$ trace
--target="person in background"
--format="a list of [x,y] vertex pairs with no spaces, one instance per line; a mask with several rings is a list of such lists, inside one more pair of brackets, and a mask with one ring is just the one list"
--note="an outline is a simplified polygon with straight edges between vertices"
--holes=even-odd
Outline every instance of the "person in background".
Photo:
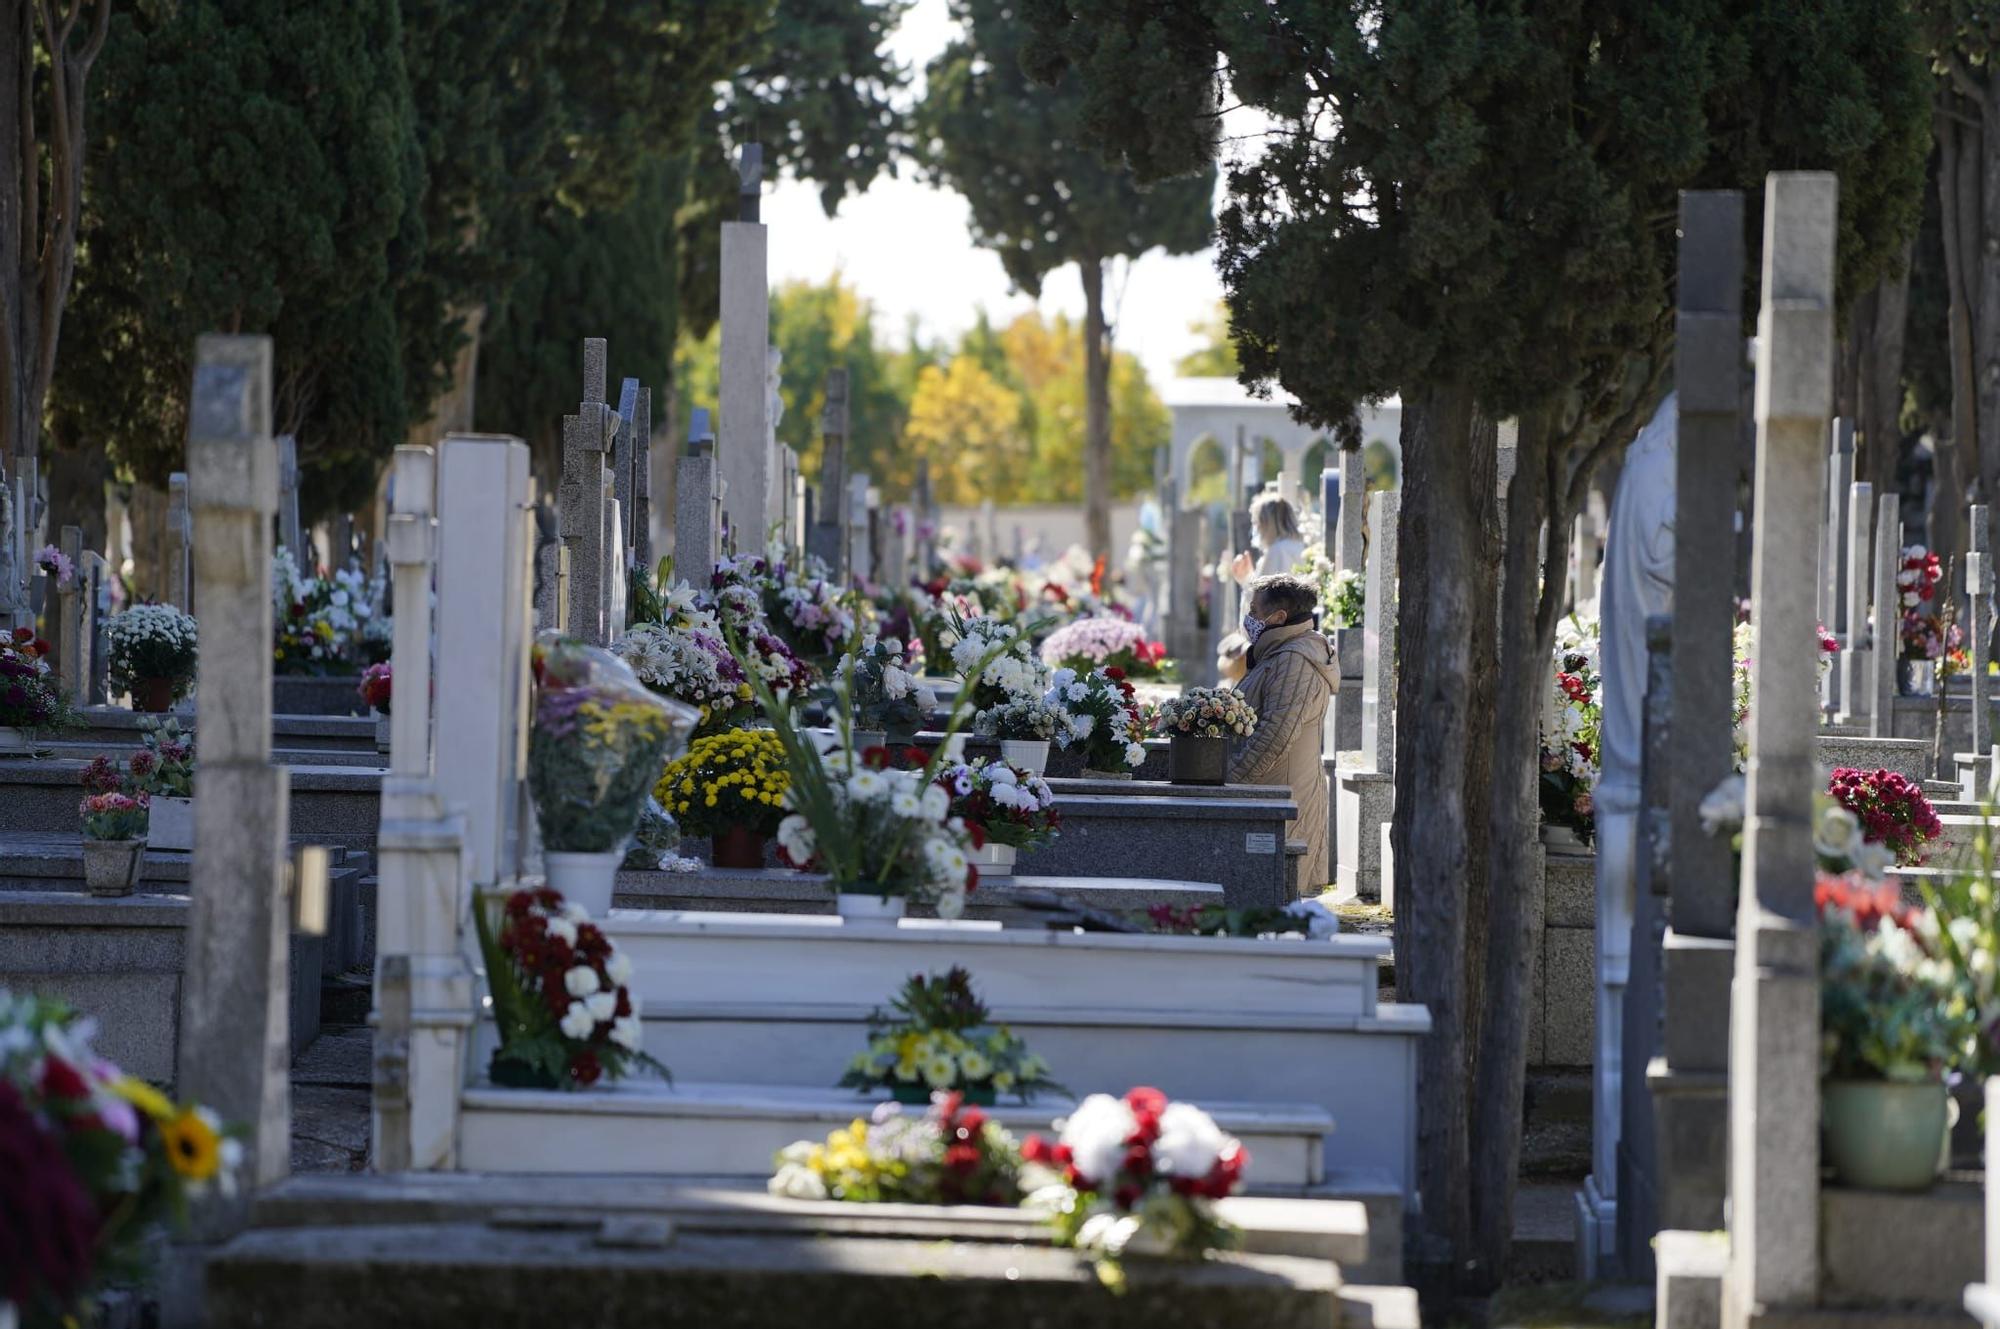
[[1250,509],[1258,553],[1254,558],[1250,551],[1239,552],[1229,570],[1238,584],[1247,586],[1253,576],[1262,577],[1290,573],[1304,555],[1304,547],[1295,510],[1288,500],[1273,491],[1260,494],[1251,504]]
[[1242,631],[1234,631],[1223,637],[1217,645],[1217,661],[1218,687],[1239,687],[1248,670],[1249,640]]
[[1330,701],[1340,682],[1331,642],[1316,628],[1317,590],[1309,579],[1287,573],[1259,577],[1251,583],[1243,630],[1249,644],[1249,670],[1238,688],[1258,716],[1254,733],[1233,746],[1227,779],[1230,784],[1288,785],[1300,814],[1287,827],[1287,837],[1308,845],[1299,879],[1306,894],[1317,894],[1328,882],[1328,818],[1330,797],[1322,760],[1323,722]]

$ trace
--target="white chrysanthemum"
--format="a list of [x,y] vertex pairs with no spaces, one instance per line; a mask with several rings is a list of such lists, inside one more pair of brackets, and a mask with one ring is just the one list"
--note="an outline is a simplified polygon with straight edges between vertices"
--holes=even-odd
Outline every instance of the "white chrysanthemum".
[[549,936],[559,939],[571,946],[575,945],[578,935],[576,924],[563,917],[553,917],[546,920],[546,929]]
[[882,796],[888,791],[888,782],[880,772],[864,768],[854,773],[849,782],[849,790],[856,799],[871,800]]
[[908,790],[899,790],[891,799],[891,809],[897,816],[911,818],[919,817],[922,812],[922,805],[920,796]]
[[613,984],[622,987],[630,981],[634,971],[633,963],[623,951],[614,951],[607,960],[605,966],[607,974]]
[[611,1026],[610,1037],[613,1042],[630,1051],[637,1052],[643,1047],[643,1024],[634,1015],[616,1019]]
[[1175,1102],[1169,1104],[1160,1117],[1160,1134],[1153,1146],[1153,1154],[1162,1172],[1181,1178],[1201,1178],[1209,1173],[1230,1141],[1207,1113],[1189,1103]]
[[597,1022],[588,1009],[582,1002],[572,1004],[559,1023],[560,1030],[565,1037],[577,1040],[587,1039],[593,1032]]
[[941,788],[934,785],[926,789],[922,796],[923,813],[932,818],[942,818],[949,806],[949,798]]
[[613,993],[600,991],[584,999],[584,1005],[594,1020],[600,1022],[610,1021],[616,1014],[616,998]]
[[1136,1128],[1137,1122],[1129,1106],[1121,1099],[1104,1094],[1092,1094],[1085,1098],[1062,1124],[1060,1140],[1071,1149],[1072,1164],[1086,1181],[1104,1183],[1116,1174],[1125,1152],[1126,1142]]
[[575,997],[587,997],[599,990],[600,986],[599,976],[593,967],[579,965],[568,970],[564,979],[566,992]]

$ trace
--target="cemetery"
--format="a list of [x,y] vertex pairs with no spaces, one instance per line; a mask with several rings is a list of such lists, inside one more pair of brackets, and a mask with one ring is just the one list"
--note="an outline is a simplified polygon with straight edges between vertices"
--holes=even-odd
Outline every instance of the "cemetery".
[[[1,193],[0,454],[0,1328],[595,1324],[1462,1327],[2000,1326],[2000,866],[1991,361],[1996,257],[1977,216],[2000,73],[1925,4],[1868,0],[1793,42],[1770,5],[1667,7],[1658,32],[1606,6],[1220,12],[1207,2],[674,0],[521,16],[393,0],[288,14],[70,1],[23,10],[9,106],[34,107]],[[1160,373],[1156,251],[1201,268],[1192,348]],[[282,175],[283,214],[196,206],[244,145]],[[243,88],[242,143],[176,103],[181,81]],[[963,201],[936,235],[915,209]]]

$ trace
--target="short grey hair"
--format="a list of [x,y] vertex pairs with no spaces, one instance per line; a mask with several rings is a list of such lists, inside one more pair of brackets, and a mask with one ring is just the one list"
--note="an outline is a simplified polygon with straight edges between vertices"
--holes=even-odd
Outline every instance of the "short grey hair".
[[1265,548],[1279,540],[1301,537],[1296,513],[1291,503],[1279,493],[1267,492],[1258,496],[1249,507],[1255,528],[1264,541]]
[[1266,610],[1281,609],[1286,612],[1288,624],[1306,621],[1318,610],[1318,594],[1315,584],[1308,578],[1288,573],[1259,576],[1248,587],[1252,606],[1261,600]]

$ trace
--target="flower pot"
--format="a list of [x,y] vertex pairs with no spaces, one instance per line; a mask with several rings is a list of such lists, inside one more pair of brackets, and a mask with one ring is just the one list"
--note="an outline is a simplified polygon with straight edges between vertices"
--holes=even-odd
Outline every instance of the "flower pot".
[[942,757],[946,761],[964,762],[968,735],[961,733],[952,733],[944,739],[940,746]]
[[145,841],[135,839],[114,841],[87,840],[83,841],[83,858],[86,887],[92,896],[117,897],[131,895],[137,884]]
[[1900,658],[1897,662],[1897,680],[1899,694],[1909,696],[1930,696],[1935,694],[1936,661],[1925,659]]
[[1829,1080],[1822,1083],[1823,1126],[1828,1158],[1840,1183],[1868,1189],[1914,1191],[1929,1188],[1937,1174],[1947,1126],[1947,1090],[1943,1084]]
[[[925,1081],[909,1082],[898,1081],[889,1086],[892,1100],[900,1104],[929,1107],[934,1091]],[[961,1094],[964,1105],[990,1107],[996,1103],[996,1092],[990,1082],[974,1086],[960,1086],[955,1090]]]
[[1005,878],[1014,876],[1017,847],[988,841],[985,845],[968,856],[971,864],[976,867],[982,879]]
[[864,753],[871,748],[886,747],[887,741],[886,731],[856,728],[850,731],[854,750],[857,754]]
[[850,925],[893,925],[905,915],[906,899],[901,896],[886,896],[837,890],[835,899],[836,914]]
[[1580,851],[1585,847],[1573,827],[1543,823],[1540,827],[1540,841],[1544,846],[1568,850]]
[[1045,775],[1051,746],[1049,740],[1031,740],[1001,739],[999,743],[1000,754],[1003,761],[1036,775]]
[[167,712],[171,709],[176,681],[170,678],[147,677],[133,680],[130,689],[132,708],[137,712],[158,714]]
[[1113,780],[1128,781],[1133,779],[1133,773],[1129,770],[1102,770],[1086,766],[1081,769],[1080,778],[1092,780]]
[[489,1063],[489,1080],[494,1086],[519,1089],[556,1089],[561,1087],[557,1077],[524,1061],[507,1055],[503,1049],[496,1049]]
[[712,837],[711,860],[713,866],[721,868],[760,869],[766,866],[765,851],[768,837],[761,832],[742,826],[732,826]]
[[0,755],[33,755],[34,749],[27,731],[12,727],[0,727]]
[[1226,738],[1176,734],[1169,737],[1169,781],[1176,784],[1219,786],[1226,783],[1230,741]]
[[154,796],[150,801],[148,820],[147,844],[151,849],[191,852],[194,845],[194,828],[191,797]]
[[561,893],[567,901],[587,910],[594,918],[602,918],[610,911],[616,874],[623,855],[621,851],[577,852],[544,850],[545,876],[550,887]]
[[392,734],[391,719],[389,715],[381,712],[374,712],[374,730],[376,751],[386,754],[392,750]]

